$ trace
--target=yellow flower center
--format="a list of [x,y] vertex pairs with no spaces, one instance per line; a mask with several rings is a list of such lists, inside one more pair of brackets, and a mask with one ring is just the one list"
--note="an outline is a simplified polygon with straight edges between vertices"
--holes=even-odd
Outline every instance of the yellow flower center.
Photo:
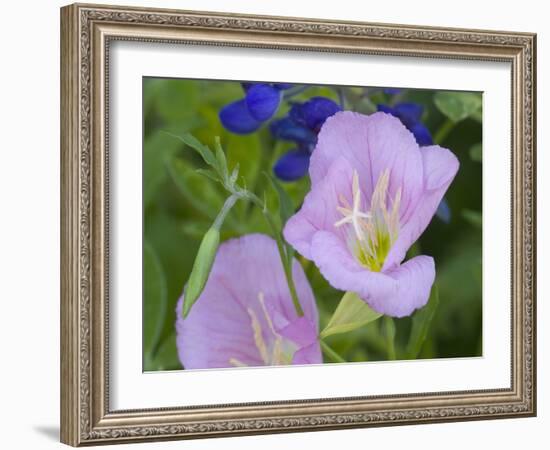
[[[258,300],[260,304],[262,313],[270,333],[272,334],[273,338],[270,342],[265,342],[262,325],[255,311],[251,307],[247,308],[247,312],[250,318],[255,344],[264,365],[272,366],[277,365],[287,365],[291,364],[293,356],[296,350],[296,346],[290,341],[282,337],[275,329],[265,305],[265,301],[263,292],[258,292]],[[236,358],[230,358],[229,362],[232,366],[239,367],[249,366]]]
[[353,201],[351,206],[345,197],[340,196],[341,206],[336,207],[343,217],[334,224],[337,228],[348,224],[347,237],[348,246],[360,264],[372,271],[380,272],[388,254],[399,233],[399,210],[401,195],[401,188],[396,193],[390,208],[387,207],[387,203],[389,180],[389,171],[387,168],[378,178],[370,203],[370,209],[362,212],[361,192],[359,188],[359,178],[357,173],[354,169],[352,184]]

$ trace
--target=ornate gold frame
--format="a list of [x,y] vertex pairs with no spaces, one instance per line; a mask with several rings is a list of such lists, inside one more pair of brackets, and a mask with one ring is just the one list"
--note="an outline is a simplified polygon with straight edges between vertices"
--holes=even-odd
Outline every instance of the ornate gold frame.
[[[73,446],[134,441],[238,435],[510,417],[533,416],[536,412],[535,304],[536,292],[535,130],[536,38],[534,34],[333,21],[74,4],[61,9],[61,293],[61,441]],[[312,400],[150,410],[110,411],[108,397],[108,182],[108,115],[107,104],[109,43],[114,40],[131,40],[335,52],[504,61],[511,63],[512,71],[512,302],[512,384],[509,389]]]

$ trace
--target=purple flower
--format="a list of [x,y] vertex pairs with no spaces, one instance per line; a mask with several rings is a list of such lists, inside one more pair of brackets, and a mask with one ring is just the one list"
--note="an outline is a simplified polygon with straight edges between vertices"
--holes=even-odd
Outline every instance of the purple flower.
[[323,97],[314,97],[303,103],[294,103],[286,117],[273,121],[270,127],[273,136],[279,139],[295,142],[296,147],[290,150],[279,158],[273,169],[276,176],[280,179],[286,181],[294,181],[304,176],[308,171],[310,155],[317,141],[317,135],[326,119],[341,110],[340,106],[330,99]]
[[230,131],[237,134],[248,134],[258,129],[263,123],[271,118],[276,112],[280,104],[282,97],[282,91],[291,87],[292,85],[285,83],[277,83],[273,84],[263,83],[242,83],[245,94],[244,98],[231,103],[222,108],[219,114],[220,120],[225,128]]
[[318,336],[318,313],[313,293],[301,266],[295,261],[293,267],[293,276],[304,315],[298,318],[294,308],[275,241],[266,235],[251,234],[240,238],[227,241],[220,246],[205,289],[184,320],[181,315],[183,296],[179,300],[176,312],[177,347],[180,361],[186,369],[222,368],[236,366],[252,366],[323,363]]
[[351,112],[341,112],[328,119],[322,128],[310,164],[311,191],[307,195],[299,212],[289,219],[284,230],[285,239],[305,257],[313,261],[332,286],[341,290],[355,292],[375,310],[383,314],[398,317],[407,316],[427,302],[435,276],[434,260],[428,256],[417,256],[403,263],[407,251],[429,224],[441,199],[458,171],[458,159],[449,150],[436,146],[419,147],[413,135],[396,117],[380,112],[367,116]]

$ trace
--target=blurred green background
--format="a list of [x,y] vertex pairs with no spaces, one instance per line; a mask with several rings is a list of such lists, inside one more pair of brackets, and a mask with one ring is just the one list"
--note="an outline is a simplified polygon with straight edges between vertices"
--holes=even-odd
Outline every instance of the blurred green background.
[[[266,193],[268,204],[276,205],[277,200],[261,171],[270,171],[277,158],[294,145],[274,140],[266,126],[254,133],[246,136],[232,134],[223,128],[218,117],[219,109],[244,95],[240,82],[143,78],[143,210],[144,230],[143,253],[143,367],[145,371],[182,369],[176,350],[174,325],[176,316],[175,306],[189,275],[202,236],[212,223],[226,196],[223,188],[194,170],[205,166],[196,153],[166,132],[178,135],[188,132],[212,148],[215,136],[219,136],[230,167],[238,162],[249,189],[262,196]],[[451,212],[451,220],[447,224],[435,217],[412,251],[433,256],[436,262],[436,281],[439,293],[439,302],[418,358],[479,357],[482,352],[482,235],[481,94],[404,89],[396,97],[379,88],[339,87],[347,99],[346,108],[368,114],[375,111],[377,103],[391,104],[397,101],[410,101],[424,105],[423,122],[432,133],[436,142],[453,151],[460,161],[460,169],[446,196]],[[356,331],[327,338],[327,343],[348,361],[386,360],[387,352],[382,330],[382,321],[378,320]],[[252,232],[269,233],[260,212],[241,202],[232,210],[223,227],[222,240]],[[320,330],[327,323],[343,294],[330,287],[313,264],[301,259],[317,299],[320,315]],[[403,355],[411,329],[412,317],[395,320],[397,356]],[[306,177],[297,182],[282,183],[298,208],[310,185]],[[304,101],[316,95],[322,95],[338,101],[337,89],[326,86],[311,86],[293,100]],[[284,116],[288,108],[284,101],[276,116]]]

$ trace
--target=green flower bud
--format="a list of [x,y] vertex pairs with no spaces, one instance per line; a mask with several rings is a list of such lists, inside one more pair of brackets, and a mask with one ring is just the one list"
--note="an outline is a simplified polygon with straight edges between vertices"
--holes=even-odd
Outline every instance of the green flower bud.
[[201,294],[207,282],[215,257],[220,241],[220,232],[218,227],[214,226],[207,231],[202,240],[196,257],[193,266],[184,294],[183,317],[186,318],[190,310]]

